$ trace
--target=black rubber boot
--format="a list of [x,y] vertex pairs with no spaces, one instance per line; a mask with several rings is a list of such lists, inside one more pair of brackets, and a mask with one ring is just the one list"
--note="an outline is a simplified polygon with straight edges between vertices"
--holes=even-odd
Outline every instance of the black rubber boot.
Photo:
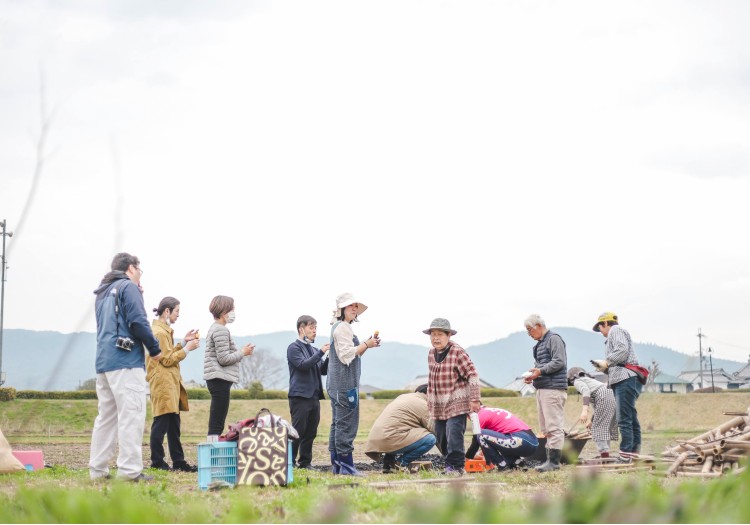
[[549,448],[551,449],[547,449],[547,461],[543,464],[535,469],[538,472],[548,472],[560,469],[561,453],[561,449],[553,449]]

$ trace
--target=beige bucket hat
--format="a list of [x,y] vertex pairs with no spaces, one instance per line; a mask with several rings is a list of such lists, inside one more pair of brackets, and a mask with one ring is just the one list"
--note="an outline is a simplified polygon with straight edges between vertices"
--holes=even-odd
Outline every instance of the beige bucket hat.
[[332,313],[331,325],[335,323],[341,315],[342,309],[355,303],[359,305],[357,316],[361,315],[368,308],[365,304],[358,300],[350,293],[343,293],[336,297],[336,309]]

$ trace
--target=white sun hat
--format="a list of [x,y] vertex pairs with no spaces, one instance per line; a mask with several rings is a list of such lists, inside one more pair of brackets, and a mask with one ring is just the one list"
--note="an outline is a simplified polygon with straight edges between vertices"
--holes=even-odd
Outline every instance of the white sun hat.
[[353,304],[358,304],[357,316],[361,315],[368,307],[363,303],[354,298],[354,296],[350,293],[344,293],[337,296],[336,301],[336,309],[332,312],[333,314],[331,324],[334,324],[337,319],[341,316],[342,309]]

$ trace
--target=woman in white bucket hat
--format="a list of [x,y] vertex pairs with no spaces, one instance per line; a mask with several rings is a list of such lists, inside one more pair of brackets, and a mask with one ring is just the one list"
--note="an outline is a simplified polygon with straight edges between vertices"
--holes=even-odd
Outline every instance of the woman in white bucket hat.
[[332,405],[332,419],[329,437],[329,448],[334,474],[360,475],[354,466],[353,455],[353,442],[357,434],[359,422],[359,392],[361,369],[361,356],[370,348],[380,346],[380,338],[374,336],[361,343],[353,331],[351,324],[367,309],[366,305],[358,301],[349,292],[338,296],[336,300],[336,308],[333,312],[329,362],[326,387]]

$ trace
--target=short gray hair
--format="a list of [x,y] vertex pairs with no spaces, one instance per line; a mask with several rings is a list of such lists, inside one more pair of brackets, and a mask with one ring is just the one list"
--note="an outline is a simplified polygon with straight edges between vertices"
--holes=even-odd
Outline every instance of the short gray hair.
[[525,327],[533,327],[539,325],[546,328],[546,325],[544,320],[540,315],[536,314],[531,314],[524,322]]

